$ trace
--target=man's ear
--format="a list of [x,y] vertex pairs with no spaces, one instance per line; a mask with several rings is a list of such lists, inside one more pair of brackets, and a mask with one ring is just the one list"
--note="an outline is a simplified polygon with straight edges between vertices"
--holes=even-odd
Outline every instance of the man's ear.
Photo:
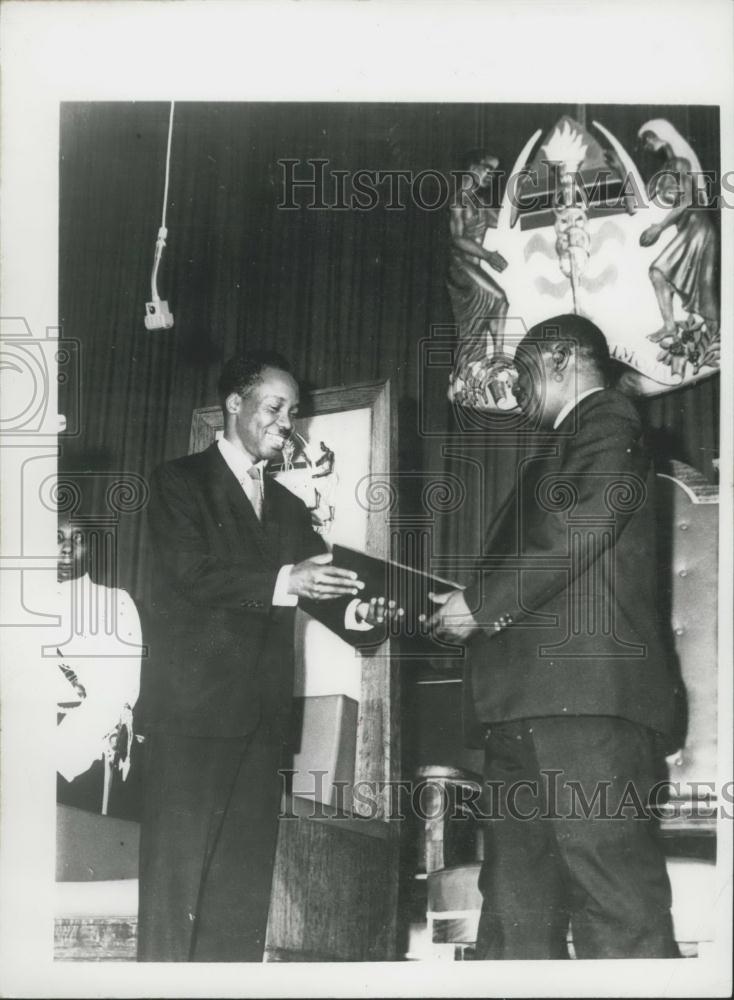
[[551,351],[551,359],[553,371],[559,373],[564,372],[568,365],[573,353],[571,345],[568,342],[560,341],[553,344]]
[[235,414],[239,411],[241,402],[241,397],[237,392],[232,392],[225,398],[225,409],[227,413]]

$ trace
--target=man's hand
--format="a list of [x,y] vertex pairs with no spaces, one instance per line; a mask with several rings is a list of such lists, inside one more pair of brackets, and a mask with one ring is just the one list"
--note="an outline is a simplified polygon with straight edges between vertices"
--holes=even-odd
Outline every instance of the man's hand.
[[460,589],[443,594],[428,593],[429,599],[439,606],[430,618],[426,620],[426,616],[420,616],[421,620],[426,622],[428,628],[438,638],[456,642],[466,642],[479,630],[479,626],[473,616]]
[[504,271],[507,266],[507,261],[498,251],[490,251],[486,259],[491,268],[499,272]]
[[334,600],[341,597],[357,595],[364,587],[364,583],[358,579],[356,573],[330,565],[333,558],[332,553],[324,553],[305,560],[293,566],[289,578],[288,589],[289,593],[316,601],[325,601]]
[[646,247],[653,245],[659,237],[662,231],[660,225],[654,224],[645,229],[639,237],[639,242],[641,246]]
[[368,602],[360,602],[355,609],[357,620],[373,626],[383,624],[386,620],[390,621],[404,617],[404,608],[397,608],[395,600],[386,601],[384,597],[374,597]]

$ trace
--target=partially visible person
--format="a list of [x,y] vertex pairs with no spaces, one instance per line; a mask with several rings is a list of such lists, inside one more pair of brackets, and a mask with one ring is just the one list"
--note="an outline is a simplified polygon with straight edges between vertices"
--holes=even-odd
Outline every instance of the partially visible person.
[[459,347],[450,384],[450,398],[458,403],[483,408],[491,407],[487,378],[494,358],[503,352],[505,324],[508,302],[505,292],[499,283],[480,263],[485,261],[494,272],[503,273],[508,263],[498,251],[485,249],[484,242],[488,229],[496,228],[498,211],[491,203],[491,179],[499,164],[497,157],[482,149],[467,153],[462,165],[461,186],[450,209],[450,252],[447,284],[459,337]]
[[101,585],[92,579],[85,526],[62,514],[58,523],[58,554],[57,573],[60,619],[57,671],[55,677],[57,689],[57,720],[55,756],[57,772],[57,797],[60,802],[101,811],[103,806],[105,787],[105,768],[117,768],[124,780],[128,775],[133,734],[132,711],[136,704],[140,689],[141,635],[140,619],[134,602],[126,591]]
[[705,180],[698,159],[690,146],[670,123],[661,118],[643,123],[638,133],[641,146],[665,158],[661,168],[652,178],[650,194],[670,209],[661,221],[646,228],[640,236],[640,245],[647,247],[655,244],[669,227],[674,226],[676,231],[673,238],[650,266],[650,275],[663,322],[659,330],[649,335],[650,339],[665,348],[673,345],[678,334],[674,314],[674,294],[678,294],[685,312],[707,325],[707,342],[718,336],[720,320],[718,270],[718,237],[706,196]]
[[635,408],[628,398],[608,386],[609,351],[604,336],[587,318],[562,314],[532,328],[514,355],[519,377],[515,395],[522,410],[546,433],[540,449],[519,466],[516,487],[489,529],[484,548],[483,570],[473,586],[434,599],[439,606],[429,623],[439,637],[466,644],[465,725],[473,745],[485,747],[486,845],[480,880],[483,902],[476,952],[478,959],[549,959],[566,957],[569,923],[577,958],[664,958],[677,956],[670,911],[671,892],[664,858],[647,805],[649,796],[661,773],[673,725],[677,681],[662,634],[657,602],[658,579],[655,550],[654,475]]

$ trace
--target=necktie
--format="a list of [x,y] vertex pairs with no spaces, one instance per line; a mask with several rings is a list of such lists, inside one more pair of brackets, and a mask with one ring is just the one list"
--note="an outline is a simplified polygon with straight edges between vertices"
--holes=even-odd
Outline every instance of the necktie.
[[262,466],[258,465],[254,465],[249,468],[248,473],[249,479],[245,485],[245,489],[258,520],[262,520],[263,500],[264,496],[263,491]]

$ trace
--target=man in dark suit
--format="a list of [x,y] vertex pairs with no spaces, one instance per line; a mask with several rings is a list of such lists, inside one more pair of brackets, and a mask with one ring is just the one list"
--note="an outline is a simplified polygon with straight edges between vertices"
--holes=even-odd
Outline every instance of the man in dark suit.
[[547,434],[534,455],[520,461],[515,489],[489,530],[481,572],[474,584],[443,599],[431,621],[439,635],[466,643],[465,714],[469,732],[483,739],[485,747],[486,852],[479,885],[484,896],[476,958],[565,958],[569,921],[578,958],[677,956],[671,925],[669,880],[645,802],[659,775],[660,749],[673,722],[675,683],[658,622],[652,468],[642,442],[639,417],[629,399],[607,386],[609,351],[601,331],[584,318],[565,314],[534,327],[517,348],[517,399],[524,416]]
[[150,961],[260,961],[263,955],[282,785],[278,773],[288,735],[292,703],[294,606],[299,603],[346,637],[385,619],[384,602],[358,602],[361,585],[354,573],[334,567],[303,503],[275,481],[263,482],[263,465],[280,454],[292,427],[298,404],[298,386],[279,356],[262,353],[232,360],[224,367],[219,386],[224,416],[224,437],[204,451],[164,464],[153,475],[148,513],[155,558],[149,641],[152,656],[144,671],[141,701],[145,706],[145,782],[140,856],[139,959]]

